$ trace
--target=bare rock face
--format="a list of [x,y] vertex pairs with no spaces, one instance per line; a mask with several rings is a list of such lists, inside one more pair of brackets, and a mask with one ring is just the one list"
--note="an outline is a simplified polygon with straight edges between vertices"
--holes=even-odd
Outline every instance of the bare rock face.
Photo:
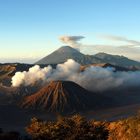
[[96,108],[100,105],[101,105],[103,97],[100,97],[100,95],[92,93],[91,93],[78,85],[76,83],[68,81],[52,81],[36,93],[30,96],[25,97],[22,101],[20,106],[26,109],[39,110],[44,110],[48,112],[73,112],[89,110],[95,108]]

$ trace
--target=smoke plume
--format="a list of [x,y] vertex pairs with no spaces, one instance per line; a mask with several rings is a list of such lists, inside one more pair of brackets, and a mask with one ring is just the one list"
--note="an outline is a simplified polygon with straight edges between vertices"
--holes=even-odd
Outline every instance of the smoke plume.
[[34,84],[35,82],[42,81],[40,82],[46,81],[47,77],[48,79],[47,75],[49,75],[52,71],[52,67],[50,66],[46,67],[42,69],[41,70],[40,66],[36,65],[32,67],[28,70],[30,71],[18,72],[16,72],[14,76],[12,78],[12,86],[17,87],[21,86],[22,85],[26,86]]
[[63,36],[61,38],[60,36],[60,40],[64,43],[67,44],[72,47],[80,51],[80,48],[81,44],[77,42],[84,38],[86,37],[80,36]]
[[47,82],[54,80],[63,80],[67,81],[67,80],[75,82],[85,88],[92,91],[103,91],[119,87],[139,86],[140,84],[140,71],[132,72],[114,72],[114,68],[110,67],[105,68],[94,66],[87,67],[84,71],[80,71],[81,65],[71,59],[70,59],[65,62],[66,63],[60,64],[58,64],[54,70],[51,66],[44,67],[46,68],[41,68],[37,65],[36,65],[29,69],[29,71],[19,72],[15,73],[15,74],[12,78],[12,86],[17,87],[22,85],[25,86],[31,85],[38,81]]

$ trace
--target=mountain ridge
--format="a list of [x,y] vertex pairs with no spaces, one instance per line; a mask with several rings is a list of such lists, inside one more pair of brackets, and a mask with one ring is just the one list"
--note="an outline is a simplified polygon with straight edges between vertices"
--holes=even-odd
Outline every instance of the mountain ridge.
[[114,65],[125,66],[123,65],[131,66],[135,66],[133,65],[137,66],[135,65],[140,66],[140,62],[133,60],[130,59],[126,57],[121,55],[122,56],[118,55],[113,55],[102,52],[101,52],[99,53],[98,53],[94,55],[93,56],[97,58],[103,59],[105,62],[109,62],[110,64]]
[[[92,59],[89,55],[85,55],[77,50],[69,46],[62,46],[62,47],[53,52],[40,60],[35,63],[36,64],[55,64],[64,63],[64,62],[68,60],[66,59],[73,59],[79,63],[82,64],[87,64],[91,63],[91,62],[93,58]],[[100,59],[96,58],[95,59],[94,57],[95,61],[101,62]]]
[[73,48],[69,46],[63,46],[61,47],[45,57],[36,62],[35,64],[56,64],[63,63],[69,59],[73,59],[77,62],[83,65],[93,64],[102,63],[109,63],[113,65],[117,65],[123,67],[133,67],[140,68],[140,62],[133,60],[130,59],[126,57],[117,55],[113,55],[101,52],[94,55],[86,55]]

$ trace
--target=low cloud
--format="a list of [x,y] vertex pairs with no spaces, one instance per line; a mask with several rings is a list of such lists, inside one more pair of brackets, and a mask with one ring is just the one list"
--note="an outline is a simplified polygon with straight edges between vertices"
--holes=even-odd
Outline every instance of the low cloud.
[[102,91],[109,90],[115,88],[127,88],[131,86],[140,86],[140,71],[132,72],[124,72],[118,71],[120,72],[114,72],[114,68],[110,67],[105,68],[93,66],[87,67],[84,71],[80,71],[81,65],[71,59],[70,59],[65,62],[66,63],[60,64],[59,63],[56,67],[56,69],[54,69],[50,66],[43,68],[41,68],[37,65],[36,65],[29,69],[29,71],[19,72],[15,73],[15,74],[12,78],[12,86],[16,87],[23,86],[33,85],[35,83],[39,81],[39,82],[46,83],[50,81],[62,80],[67,81],[72,81],[80,85],[88,90],[95,91]]
[[[60,40],[64,43],[80,51],[80,49],[84,50],[86,47],[86,53],[90,53],[90,55],[93,51],[93,54],[100,52],[103,52],[115,55],[122,55],[135,60],[140,61],[140,42],[135,40],[128,39],[125,37],[118,36],[112,35],[98,35],[100,36],[96,36],[101,39],[105,39],[107,40],[119,42],[120,45],[116,45],[100,44],[90,44],[90,45],[79,43],[80,40],[86,37],[82,36],[64,36],[60,37]],[[122,45],[120,44],[122,41]]]
[[140,42],[135,40],[131,40],[124,37],[111,35],[101,35],[98,37],[105,39],[113,41],[119,41],[128,43],[128,45],[135,46],[140,46]]

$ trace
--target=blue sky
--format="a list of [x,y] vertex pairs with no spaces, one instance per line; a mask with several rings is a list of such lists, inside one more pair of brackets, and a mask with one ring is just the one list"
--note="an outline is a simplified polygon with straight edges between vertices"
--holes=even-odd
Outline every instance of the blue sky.
[[[96,53],[100,51],[114,54],[116,50],[111,48],[106,49],[105,46],[111,46],[115,44],[118,46],[127,42],[117,41],[100,37],[100,36],[105,35],[117,36],[124,37],[131,40],[140,41],[140,32],[139,28],[140,24],[140,0],[0,0],[0,49],[1,47],[0,56],[0,62],[14,62],[14,61],[31,63],[44,56],[47,55],[56,49],[63,45],[58,38],[63,35],[81,35],[87,37],[81,41],[84,44],[103,45],[100,49],[92,47],[83,48],[81,51],[88,54],[92,54]],[[124,47],[125,54],[123,54],[133,59],[140,60],[139,53],[140,53],[139,46],[129,49],[127,54]],[[137,52],[137,58],[134,53],[134,52]],[[116,53],[123,52],[119,50]],[[120,49],[123,50],[123,48]]]

